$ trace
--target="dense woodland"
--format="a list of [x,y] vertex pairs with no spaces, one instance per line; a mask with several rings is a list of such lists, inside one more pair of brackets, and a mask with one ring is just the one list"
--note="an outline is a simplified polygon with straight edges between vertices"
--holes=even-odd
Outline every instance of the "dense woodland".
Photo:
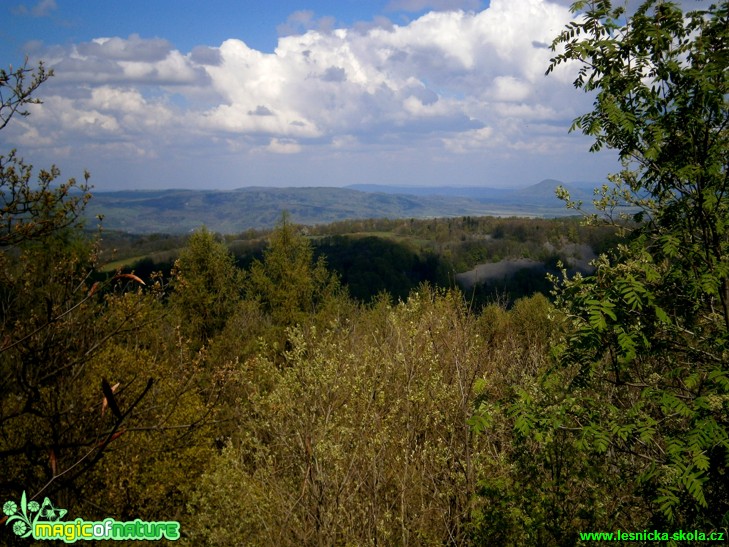
[[[201,229],[182,242],[162,235],[124,241],[80,222],[90,187],[73,179],[59,185],[58,169],[35,172],[13,152],[1,157],[0,298],[0,500],[49,498],[71,518],[180,521],[184,544],[196,545],[576,545],[582,531],[726,531],[729,526],[729,229],[728,3],[687,15],[669,3],[647,2],[628,22],[607,1],[576,5],[586,16],[558,36],[553,66],[572,60],[586,64],[575,86],[596,92],[595,109],[574,123],[602,146],[618,150],[626,168],[597,194],[597,206],[605,215],[587,216],[585,222],[481,218],[374,221],[302,229],[283,217],[276,230],[222,237]],[[558,265],[547,244],[587,241],[600,253],[590,274],[552,273],[547,294],[475,301],[451,282],[450,273],[522,253]],[[50,74],[41,66],[0,72],[2,121],[21,113]],[[170,274],[114,266],[113,244],[126,259],[169,251]],[[0,530],[1,543],[28,545],[18,521]],[[626,203],[640,212],[621,219],[619,212]],[[568,207],[581,207],[562,194]]]
[[[317,226],[290,226],[293,230],[309,241],[316,260],[322,258],[355,300],[366,303],[385,293],[395,300],[406,299],[410,292],[424,282],[443,288],[462,288],[472,307],[477,308],[497,300],[508,306],[521,297],[539,293],[549,296],[552,288],[546,273],[560,274],[560,263],[571,273],[591,271],[585,249],[593,256],[614,248],[622,238],[614,226],[586,226],[578,216],[555,219],[472,217],[391,220],[387,219],[352,220]],[[145,278],[156,271],[169,280],[176,259],[189,241],[189,236],[141,235],[103,231],[100,240],[100,259],[106,263],[98,278],[118,269]],[[247,269],[256,260],[261,260],[271,235],[271,230],[253,230],[235,235],[214,234],[216,241],[224,243],[240,268]],[[458,274],[471,270],[481,264],[521,258],[532,260],[531,266],[496,275],[473,286],[459,283]]]

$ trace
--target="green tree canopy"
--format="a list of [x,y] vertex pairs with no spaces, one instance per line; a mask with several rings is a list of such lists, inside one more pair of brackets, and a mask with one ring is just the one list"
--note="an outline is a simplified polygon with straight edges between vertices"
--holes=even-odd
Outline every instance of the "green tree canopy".
[[324,304],[339,291],[339,281],[328,271],[323,256],[315,262],[311,243],[297,231],[296,227],[289,222],[288,216],[284,214],[280,224],[272,234],[269,247],[265,252],[262,262],[257,260],[251,266],[246,285],[246,290],[248,298],[259,302],[263,310],[271,316],[278,325],[292,325],[299,323],[321,311]]
[[[80,217],[90,196],[87,182],[79,184],[73,179],[58,185],[60,171],[55,166],[39,172],[34,182],[33,169],[13,152],[0,157],[0,330],[0,462],[4,472],[0,484],[3,499],[27,490],[30,497],[72,487],[75,480],[96,465],[111,442],[121,434],[130,414],[154,383],[146,378],[122,387],[122,398],[104,377],[105,372],[91,372],[91,362],[109,340],[141,327],[138,317],[143,298],[121,298],[126,282],[139,289],[143,282],[135,276],[123,273],[95,283],[91,275],[97,263],[97,246],[84,232]],[[41,66],[0,72],[0,130],[16,115],[27,115],[26,105],[40,102],[31,95],[51,74]],[[98,412],[104,400],[110,411],[103,416]],[[105,313],[115,307],[115,314]]]
[[233,312],[241,294],[241,273],[237,268],[233,257],[224,243],[216,241],[214,235],[204,227],[191,235],[187,246],[180,255],[174,266],[172,285],[174,290],[171,300],[180,315],[182,330],[200,344],[204,344],[223,329],[227,320]]
[[645,494],[654,521],[717,528],[729,524],[729,484],[725,470],[729,462],[729,194],[729,70],[729,14],[727,1],[686,15],[672,2],[645,0],[631,17],[609,1],[577,2],[572,9],[583,14],[559,35],[552,46],[557,52],[547,72],[563,63],[576,62],[581,66],[574,86],[596,94],[593,110],[577,118],[572,127],[594,138],[593,151],[606,147],[617,150],[625,169],[611,178],[616,188],[603,187],[595,205],[609,214],[628,204],[634,225],[628,242],[615,253],[598,259],[595,276],[564,281],[558,293],[558,304],[569,318],[571,329],[560,354],[560,376],[568,387],[564,403],[572,408],[557,426],[578,431],[578,446],[608,459],[615,469],[621,469],[623,490]]
[[[100,240],[84,230],[82,215],[90,197],[87,181],[59,183],[60,171],[55,167],[37,172],[13,152],[0,157],[0,470],[0,500],[20,499],[24,491],[30,501],[50,496],[57,505],[74,510],[83,505],[85,515],[93,517],[104,502],[103,513],[131,510],[137,518],[168,508],[165,518],[173,517],[171,509],[179,510],[181,492],[200,468],[210,446],[208,430],[225,376],[221,372],[212,386],[201,373],[200,360],[166,323],[160,283],[148,284],[132,273],[102,274],[97,270]],[[31,94],[51,75],[41,67],[0,72],[0,130],[14,114],[26,115],[25,106],[38,101]],[[23,543],[9,528],[2,531],[3,544]]]

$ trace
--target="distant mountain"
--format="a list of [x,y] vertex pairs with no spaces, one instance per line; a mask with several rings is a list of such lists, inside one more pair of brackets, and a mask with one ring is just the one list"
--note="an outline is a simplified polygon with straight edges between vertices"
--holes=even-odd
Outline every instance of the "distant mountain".
[[536,184],[520,189],[514,190],[514,193],[518,195],[532,197],[536,199],[542,199],[556,196],[555,195],[555,191],[558,186],[565,186],[564,182],[554,179],[545,179]]
[[372,184],[356,184],[347,186],[345,188],[371,193],[401,194],[405,195],[430,196],[463,197],[474,199],[491,199],[498,200],[505,196],[511,195],[514,190],[482,187],[418,186],[391,186]]
[[476,187],[451,187],[439,186],[435,187],[419,186],[388,186],[372,184],[358,184],[345,187],[366,192],[376,192],[392,194],[405,194],[421,196],[465,197],[483,202],[490,202],[515,206],[528,206],[540,208],[546,205],[553,207],[563,207],[563,203],[555,196],[556,188],[561,185],[566,188],[574,199],[580,199],[589,204],[592,197],[592,189],[597,183],[573,183],[567,184],[561,181],[553,179],[545,179],[538,183],[530,186],[516,189],[504,188]]
[[330,187],[282,188],[250,187],[229,191],[168,190],[104,192],[95,193],[85,213],[90,219],[102,214],[105,228],[137,233],[185,233],[203,225],[216,232],[235,233],[252,228],[270,228],[278,222],[283,211],[289,211],[293,222],[310,225],[349,219],[382,218],[419,218],[461,216],[559,216],[571,214],[553,195],[552,181],[543,181],[537,185],[519,190],[461,187],[390,187],[371,185],[341,188]]
[[564,187],[570,193],[570,197],[574,200],[582,200],[584,204],[589,205],[593,196],[591,187],[584,185],[569,184],[553,179],[546,179],[534,185],[514,191],[512,198],[517,199],[522,203],[539,203],[543,205],[550,204],[556,206],[560,205],[564,206],[562,201],[556,197],[556,189],[560,186]]
[[[573,199],[581,199],[586,204],[590,204],[592,197],[592,189],[597,183],[576,183],[566,184],[561,181],[553,179],[547,179],[524,188],[493,188],[477,186],[387,186],[376,184],[355,184],[345,187],[366,192],[378,192],[390,194],[407,194],[419,196],[432,196],[461,197],[478,200],[483,203],[490,203],[530,208],[533,214],[546,214],[544,208],[563,208],[564,204],[555,195],[558,186],[564,186],[570,193]],[[551,215],[559,215],[559,211],[552,211]]]
[[[212,230],[224,233],[236,233],[251,228],[268,228],[274,226],[284,211],[288,211],[293,221],[302,224],[328,223],[340,220],[362,218],[417,218],[449,216],[500,214],[499,210],[491,210],[483,204],[469,199],[456,197],[448,198],[399,194],[369,193],[343,188],[273,188],[252,187],[228,191],[203,191],[181,190],[104,192],[95,193],[85,212],[90,219],[100,214],[104,216],[104,227],[135,233],[163,232],[168,233],[185,233],[203,225]],[[508,214],[519,214],[518,210]]]

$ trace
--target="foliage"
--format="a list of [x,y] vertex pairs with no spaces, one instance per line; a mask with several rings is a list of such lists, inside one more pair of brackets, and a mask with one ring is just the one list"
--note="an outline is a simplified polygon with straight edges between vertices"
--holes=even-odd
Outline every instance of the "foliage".
[[323,256],[314,263],[312,246],[308,240],[301,235],[284,214],[278,227],[271,235],[269,247],[264,252],[263,261],[255,260],[251,267],[246,280],[246,293],[248,298],[259,303],[263,311],[272,317],[275,324],[282,325],[294,325],[321,311],[324,307],[339,291],[339,281],[327,270]]
[[78,222],[85,206],[90,198],[87,172],[85,176],[85,182],[79,185],[74,178],[53,187],[60,174],[59,169],[53,165],[49,171],[39,171],[37,185],[32,183],[32,167],[18,158],[15,151],[11,151],[7,157],[0,155],[0,247],[14,246],[24,242],[40,240],[56,231],[73,226]]
[[[143,385],[120,407],[110,386],[101,378],[94,379],[95,393],[88,398],[79,397],[78,387],[85,384],[88,361],[112,337],[133,326],[127,317],[112,323],[101,317],[107,298],[126,281],[135,284],[141,280],[132,276],[118,276],[105,282],[92,285],[89,276],[96,259],[96,248],[81,233],[80,217],[88,197],[88,184],[77,185],[74,180],[52,187],[60,173],[56,167],[39,173],[37,185],[32,182],[32,168],[11,152],[9,156],[0,158],[0,221],[0,296],[2,300],[2,341],[0,345],[0,455],[6,472],[0,489],[5,496],[28,489],[34,497],[44,490],[52,491],[68,485],[98,462],[103,452],[119,433],[125,419],[149,389]],[[41,65],[34,71],[25,67],[16,71],[0,72],[0,90],[3,94],[0,112],[3,127],[15,113],[27,115],[24,106],[38,101],[31,97],[34,90],[51,75]],[[102,420],[92,409],[105,398],[115,411]]]
[[[729,5],[725,2],[701,12],[685,14],[671,2],[645,1],[631,18],[605,0],[593,3],[577,2],[575,9],[585,8],[583,18],[570,24],[553,45],[564,49],[553,60],[550,69],[569,60],[582,63],[574,86],[597,92],[593,111],[577,118],[572,126],[595,138],[593,151],[606,147],[617,149],[626,169],[611,179],[619,184],[614,190],[601,189],[595,204],[609,215],[625,203],[638,209],[627,243],[598,261],[594,277],[565,279],[559,288],[557,304],[566,315],[570,326],[558,359],[563,368],[555,373],[569,389],[554,411],[566,415],[551,430],[573,432],[571,445],[598,458],[620,470],[626,497],[641,494],[646,526],[669,523],[683,527],[718,528],[729,524],[729,486],[725,471],[729,458],[729,385],[726,366],[729,361],[729,174],[729,115],[726,102],[729,95]],[[607,491],[619,491],[619,484],[612,484]],[[617,520],[616,528],[629,528]]]
[[357,314],[324,329],[301,327],[289,329],[290,348],[280,366],[262,356],[243,364],[240,373],[247,392],[240,400],[239,440],[226,449],[206,473],[192,502],[200,524],[191,532],[197,544],[233,545],[242,542],[253,545],[374,544],[430,545],[469,543],[472,496],[478,477],[484,437],[474,436],[467,424],[472,411],[473,387],[488,362],[474,316],[467,311],[460,294],[421,287],[409,299],[394,306],[382,300]]
[[[0,155],[0,247],[6,247],[33,240],[38,240],[60,229],[74,225],[79,219],[89,198],[88,173],[84,174],[85,183],[79,184],[73,178],[52,188],[61,173],[56,166],[39,172],[37,184],[32,183],[32,167],[26,163],[13,150],[6,156]],[[27,105],[41,103],[33,94],[54,72],[46,70],[42,62],[35,68],[29,68],[27,62],[21,68],[0,69],[0,130],[7,126],[14,115],[29,116]]]
[[[384,291],[394,298],[405,299],[411,290],[423,282],[446,288],[453,287],[456,282],[466,289],[468,299],[476,308],[500,298],[511,305],[519,298],[537,293],[550,295],[551,285],[546,278],[545,271],[557,274],[559,259],[570,265],[570,273],[590,271],[586,264],[591,254],[609,250],[620,240],[613,226],[581,226],[577,217],[545,220],[541,219],[478,217],[463,217],[448,219],[417,219],[340,221],[334,224],[294,228],[310,242],[315,260],[320,256],[325,256],[327,268],[337,275],[352,298],[367,303]],[[158,270],[167,278],[184,242],[180,238],[166,235],[140,236],[105,232],[101,255],[115,261],[105,268],[124,267],[124,271],[135,271],[141,278]],[[249,271],[254,261],[262,261],[270,231],[260,230],[225,236],[225,241],[239,268]],[[503,277],[492,275],[479,282],[481,275],[478,271],[480,265],[519,258],[531,258],[537,267],[519,272],[504,270]],[[469,272],[460,279],[457,272]]]
[[[125,515],[170,518],[181,504],[182,494],[199,471],[207,451],[212,448],[210,429],[221,386],[226,382],[223,366],[217,375],[200,374],[199,358],[166,320],[163,285],[153,275],[149,284],[133,273],[98,274],[98,239],[84,231],[81,219],[90,196],[88,183],[58,183],[59,169],[40,171],[34,183],[32,167],[12,153],[0,159],[0,409],[0,499],[16,499],[27,489],[29,504],[39,505],[34,499],[49,496],[59,505],[100,517]],[[24,105],[38,101],[30,95],[50,74],[40,66],[33,77],[29,69],[8,73],[0,71],[0,93],[4,93],[0,107],[0,120],[7,122],[14,113],[25,115]],[[169,482],[160,482],[160,476],[167,476]]]
[[[727,3],[687,16],[670,3],[646,1],[631,18],[602,0],[575,4],[585,12],[556,39],[552,67],[574,61],[583,63],[576,85],[596,94],[595,107],[574,125],[595,138],[595,148],[616,148],[626,164],[615,189],[598,189],[596,205],[614,225],[580,228],[574,219],[542,220],[480,218],[361,220],[303,229],[284,216],[273,233],[250,232],[225,240],[203,229],[192,234],[175,264],[170,293],[158,274],[98,273],[99,247],[78,222],[89,196],[87,183],[58,184],[56,167],[37,176],[13,153],[0,159],[2,203],[0,235],[0,453],[3,499],[21,499],[20,491],[46,495],[90,518],[180,520],[187,541],[196,545],[444,545],[568,545],[577,543],[579,530],[715,529],[727,526],[729,442],[727,203]],[[564,277],[555,290],[553,306],[543,295],[516,301],[510,309],[491,301],[482,308],[469,305],[458,290],[412,285],[413,279],[443,279],[446,270],[517,256],[555,261],[581,244],[610,246],[621,244],[595,261],[595,275]],[[379,276],[399,281],[396,303],[382,293],[366,304],[351,299],[322,257],[335,243],[349,252],[330,257],[329,263],[359,262],[359,289],[372,290]],[[176,254],[180,239],[149,237],[131,241],[115,236],[125,257],[141,256],[155,247]],[[10,113],[23,113],[34,89],[48,74],[24,71],[0,82],[25,82]],[[236,261],[230,249],[246,251]],[[527,277],[513,281],[529,289]]]
[[[484,460],[477,491],[481,504],[475,516],[473,537],[476,544],[521,545],[571,544],[578,529],[590,522],[587,517],[597,500],[582,470],[591,466],[561,436],[548,432],[551,417],[543,408],[551,409],[553,395],[539,383],[539,377],[548,366],[549,348],[561,331],[559,321],[550,320],[555,311],[545,297],[538,295],[531,298],[519,300],[509,312],[494,303],[484,308],[479,318],[479,329],[489,350],[486,356],[488,368],[475,387],[474,413],[469,423],[475,432],[487,438],[491,457]],[[524,422],[530,426],[531,430],[524,429]]]
[[222,330],[240,299],[242,278],[231,255],[224,243],[215,241],[214,235],[204,228],[191,235],[186,247],[176,261],[172,273],[172,289],[171,303],[179,314],[182,331],[189,336],[198,344],[205,344]]
[[[94,285],[87,281],[93,257],[92,249],[77,233],[62,231],[23,247],[18,256],[8,258],[3,267],[0,288],[4,304],[2,327],[3,345],[0,351],[0,423],[4,432],[0,444],[0,455],[8,472],[3,488],[27,488],[34,496],[43,486],[52,485],[52,490],[71,483],[98,460],[140,398],[149,389],[143,384],[128,387],[123,404],[102,418],[97,411],[103,399],[115,401],[115,396],[105,392],[103,377],[89,376],[89,361],[112,338],[140,326],[134,319],[137,306],[129,306],[114,320],[103,311],[112,305],[113,294],[125,289],[124,278]],[[79,386],[91,386],[84,395]],[[137,281],[129,280],[128,284],[137,285]]]
[[26,109],[27,105],[41,103],[39,99],[33,96],[34,92],[49,78],[53,76],[53,70],[47,70],[42,62],[36,67],[29,67],[27,61],[22,66],[15,69],[11,66],[8,70],[0,68],[0,130],[6,127],[12,117],[16,114],[23,116],[28,116],[30,112]]
[[[120,520],[155,520],[162,519],[186,522],[190,517],[185,510],[187,496],[199,477],[206,463],[216,452],[213,440],[217,436],[223,409],[221,399],[230,381],[230,370],[225,362],[218,364],[214,373],[209,371],[205,354],[194,349],[172,324],[158,320],[165,315],[164,303],[147,295],[126,294],[127,307],[140,298],[145,305],[136,304],[143,316],[136,319],[146,324],[144,329],[117,337],[100,352],[89,365],[94,375],[103,376],[120,385],[117,397],[122,405],[128,395],[120,387],[132,388],[145,378],[142,373],[157,380],[124,425],[124,433],[109,446],[103,458],[78,486],[79,508],[87,519],[96,518],[101,519],[111,515]],[[120,314],[116,305],[112,314]]]
[[435,254],[428,252],[423,256],[410,249],[408,245],[373,236],[359,237],[331,236],[315,242],[315,252],[326,256],[328,267],[339,274],[342,284],[346,286],[351,296],[365,302],[370,302],[381,293],[385,292],[395,299],[406,299],[409,293],[424,281],[439,286],[447,286],[448,280],[445,270],[445,264]]

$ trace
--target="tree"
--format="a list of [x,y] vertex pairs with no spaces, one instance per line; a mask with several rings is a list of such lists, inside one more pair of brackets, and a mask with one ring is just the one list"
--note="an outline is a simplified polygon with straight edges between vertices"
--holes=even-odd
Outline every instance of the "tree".
[[478,334],[475,318],[458,292],[421,287],[406,300],[392,306],[384,298],[324,327],[299,324],[288,329],[289,347],[279,364],[262,354],[247,361],[241,371],[245,389],[236,405],[241,409],[233,442],[220,456],[213,458],[190,502],[197,517],[188,530],[195,545],[467,545],[474,503],[472,497],[489,437],[474,435],[466,422],[471,414],[476,380],[493,361],[485,357],[486,346]]
[[280,224],[272,234],[269,247],[264,253],[263,261],[256,260],[251,266],[246,285],[248,298],[259,302],[263,310],[270,315],[277,324],[287,326],[299,323],[321,311],[325,304],[339,292],[339,281],[327,269],[322,256],[315,263],[310,242],[299,233],[284,213]]
[[[204,357],[168,322],[162,283],[154,276],[148,284],[132,273],[103,274],[97,271],[100,239],[86,233],[83,223],[84,206],[90,198],[88,183],[71,180],[58,185],[59,170],[55,166],[33,178],[33,169],[12,153],[0,159],[0,465],[0,500],[18,500],[25,491],[28,501],[49,495],[55,504],[92,518],[107,516],[170,520],[185,516],[184,496],[213,451],[220,395],[228,377],[224,364],[211,373],[204,368]],[[8,121],[13,114],[25,114],[24,106],[37,101],[31,94],[50,74],[41,67],[35,72],[26,68],[10,74],[0,71],[0,120]],[[212,244],[211,268],[231,266],[230,257]],[[199,272],[199,277],[218,274],[212,270]],[[3,536],[4,543],[13,544],[10,532]],[[200,246],[204,262],[206,234]],[[218,289],[229,280],[220,280],[212,289]],[[210,308],[224,315],[225,306]]]
[[[693,12],[686,16],[671,2],[645,1],[630,21],[621,26],[622,8],[612,9],[609,1],[591,3],[584,23],[573,23],[555,40],[555,47],[564,43],[565,51],[553,59],[548,72],[561,63],[575,59],[583,63],[574,86],[597,92],[594,110],[576,119],[572,126],[595,138],[593,152],[607,146],[617,150],[627,169],[614,179],[622,186],[599,203],[603,210],[623,203],[641,208],[635,219],[648,221],[641,232],[651,235],[666,257],[681,262],[677,265],[679,272],[690,272],[689,283],[682,296],[694,301],[710,298],[718,303],[725,327],[729,329],[729,285],[726,261],[728,198],[727,165],[729,161],[729,117],[726,98],[729,79],[727,72],[727,2],[703,12]],[[580,8],[587,2],[578,2],[575,7]]]
[[[557,289],[557,303],[570,323],[554,372],[568,388],[559,395],[564,414],[550,426],[563,433],[574,432],[574,444],[591,457],[604,459],[623,474],[611,492],[640,494],[652,522],[710,529],[729,524],[729,482],[725,470],[729,462],[729,120],[729,2],[686,14],[672,2],[645,0],[631,17],[607,0],[575,3],[573,10],[582,14],[553,41],[554,56],[547,72],[567,61],[581,65],[574,86],[596,94],[593,111],[578,117],[571,126],[594,138],[593,152],[605,147],[617,150],[625,168],[611,179],[617,185],[600,189],[595,204],[611,220],[622,205],[631,207],[618,218],[629,239],[613,255],[599,257],[594,276],[565,279]],[[528,432],[528,419],[523,415],[520,424]],[[619,512],[607,517],[619,523]]]
[[[29,498],[68,486],[99,461],[109,444],[123,432],[123,425],[133,410],[151,388],[152,381],[112,387],[102,376],[89,374],[89,364],[94,355],[113,337],[140,327],[134,319],[142,302],[131,299],[119,306],[113,317],[104,312],[115,306],[113,294],[127,282],[138,287],[142,282],[136,276],[125,274],[94,283],[91,274],[96,263],[97,247],[83,232],[81,218],[85,204],[90,197],[86,173],[84,183],[79,184],[73,179],[57,185],[60,172],[55,166],[39,172],[37,182],[33,182],[33,169],[12,151],[7,157],[0,155],[0,301],[2,308],[0,319],[0,459],[5,472],[0,484],[0,492],[5,500],[27,489]],[[31,95],[52,74],[40,64],[37,69],[27,68],[0,72],[0,129],[4,128],[14,115],[27,115],[26,105],[41,102]],[[105,417],[98,414],[103,401],[109,406]]]
[[[40,238],[74,224],[79,218],[90,197],[88,184],[89,174],[84,172],[84,183],[78,184],[73,178],[52,188],[61,173],[55,165],[39,173],[37,186],[31,185],[32,167],[16,156],[16,151],[12,150],[7,156],[0,155],[0,247],[10,246]],[[29,116],[29,111],[25,108],[31,104],[40,104],[41,100],[33,96],[34,92],[53,75],[53,70],[46,70],[42,62],[35,68],[28,68],[27,60],[23,66],[14,70],[0,69],[0,130],[7,126],[14,115]]]
[[174,291],[171,299],[180,314],[182,331],[191,336],[196,344],[205,344],[223,329],[240,299],[241,289],[240,272],[235,265],[233,257],[223,242],[216,242],[214,235],[204,227],[191,236],[187,246],[180,255],[174,266],[172,284]]
[[15,69],[11,66],[8,70],[0,69],[0,131],[4,128],[15,114],[22,116],[28,116],[30,112],[24,108],[30,104],[38,104],[42,101],[32,95],[48,78],[53,76],[53,70],[46,70],[42,62],[35,68],[29,68],[27,58],[22,67]]

